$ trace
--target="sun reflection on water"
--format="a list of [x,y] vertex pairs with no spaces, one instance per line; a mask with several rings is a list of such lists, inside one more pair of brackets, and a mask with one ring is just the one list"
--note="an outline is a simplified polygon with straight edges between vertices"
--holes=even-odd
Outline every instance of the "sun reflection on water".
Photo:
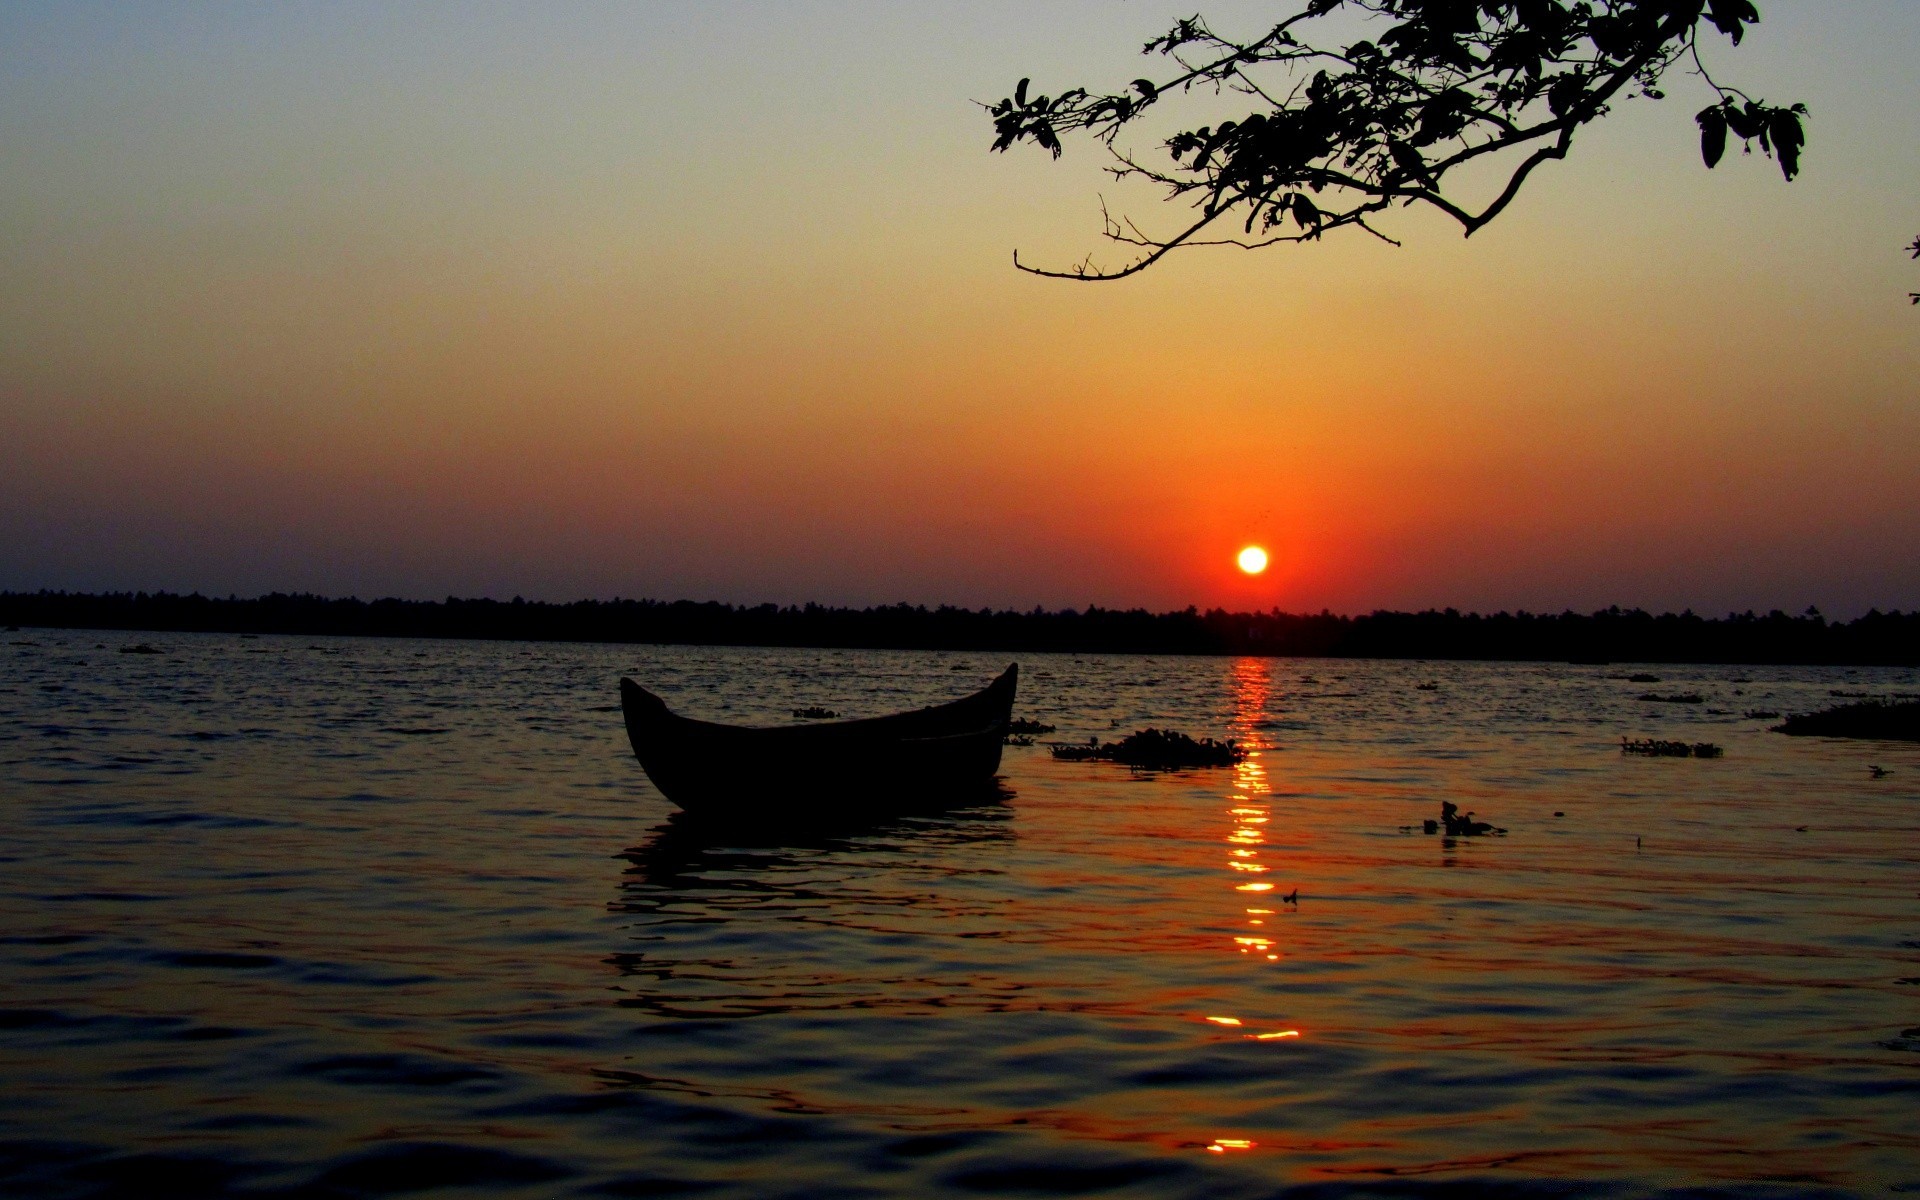
[[[1267,840],[1265,830],[1271,819],[1268,779],[1262,758],[1263,740],[1261,733],[1272,688],[1270,663],[1263,659],[1243,658],[1234,662],[1231,681],[1233,709],[1231,736],[1248,750],[1247,756],[1235,765],[1228,812],[1232,820],[1225,839],[1229,846],[1227,868],[1239,874],[1264,874],[1272,868],[1260,859]],[[1262,954],[1270,960],[1277,960],[1272,941],[1265,936],[1234,936],[1235,950],[1244,955]],[[1260,928],[1271,910],[1246,909],[1247,926]],[[1270,883],[1242,883],[1235,885],[1235,892],[1265,892],[1273,889]]]
[[[1270,664],[1262,659],[1241,659],[1233,666],[1231,736],[1249,752],[1234,768],[1227,813],[1231,819],[1225,838],[1229,850],[1226,863],[1231,879],[1270,872],[1274,865],[1260,860],[1267,847],[1266,828],[1272,820],[1269,782],[1263,756],[1267,706],[1272,692]],[[1266,931],[1266,919],[1275,915],[1274,908],[1243,907],[1244,920],[1250,932],[1232,935],[1233,947],[1239,954],[1278,963],[1280,955],[1276,939]],[[1220,1138],[1206,1148],[1215,1153],[1252,1148],[1256,1143],[1247,1140]],[[1241,1034],[1251,1040],[1269,1041],[1300,1037],[1298,1029]],[[1276,885],[1266,882],[1234,883],[1235,893],[1261,894],[1275,890]],[[1213,1017],[1207,1019],[1222,1025],[1241,1026],[1240,1019]]]

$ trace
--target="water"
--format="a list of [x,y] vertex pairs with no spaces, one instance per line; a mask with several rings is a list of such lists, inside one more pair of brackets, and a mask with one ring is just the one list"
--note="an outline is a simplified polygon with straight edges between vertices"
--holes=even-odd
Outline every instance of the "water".
[[[1001,798],[972,809],[811,841],[738,828],[716,842],[676,823],[625,748],[614,681],[631,673],[695,716],[777,723],[803,703],[871,714],[970,692],[1005,665],[997,656],[27,632],[0,644],[0,1190],[7,1196],[1191,1196],[1660,1193],[1881,1195],[1920,1184],[1920,746],[1782,738],[1741,712],[1823,707],[1830,691],[1920,691],[1913,671],[1660,667],[1657,687],[1596,666],[1026,656],[1018,708],[1078,740],[1152,724],[1242,739],[1258,751],[1237,769],[1151,776],[1009,748]],[[1620,736],[1714,740],[1721,760],[1623,758]],[[1447,799],[1510,833],[1452,841],[1419,832]],[[1647,691],[1702,693],[1699,706],[1639,702]]]

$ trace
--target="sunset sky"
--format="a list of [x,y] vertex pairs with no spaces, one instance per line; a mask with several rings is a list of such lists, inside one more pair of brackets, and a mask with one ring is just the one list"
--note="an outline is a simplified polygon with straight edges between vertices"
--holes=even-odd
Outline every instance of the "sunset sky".
[[[682,4],[62,3],[0,5],[0,588],[694,599],[1260,608],[1682,608],[1920,608],[1920,308],[1920,268],[1902,250],[1920,231],[1920,7],[1912,0],[1760,0],[1764,21],[1739,51],[1715,41],[1715,72],[1762,97],[1812,108],[1803,176],[1790,185],[1758,154],[1702,169],[1692,114],[1709,101],[1704,84],[1676,73],[1668,101],[1625,103],[1474,239],[1416,212],[1388,221],[1403,249],[1347,233],[1305,248],[1192,250],[1129,282],[1079,286],[1016,274],[1010,256],[1064,266],[1099,246],[1099,198],[1162,230],[1185,212],[1110,182],[1092,145],[993,156],[982,110],[1028,74],[1043,88],[1165,74],[1138,46],[1195,4],[1058,0],[953,4],[741,0]],[[1259,29],[1278,8],[1245,1],[1200,5],[1220,28]],[[1267,546],[1274,565],[1251,580],[1233,567],[1246,543]]]

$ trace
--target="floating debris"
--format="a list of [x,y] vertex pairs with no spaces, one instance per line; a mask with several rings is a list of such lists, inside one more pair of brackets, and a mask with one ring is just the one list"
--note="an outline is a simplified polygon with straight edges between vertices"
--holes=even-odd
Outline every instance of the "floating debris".
[[1777,711],[1753,709],[1744,711],[1743,716],[1748,719],[1765,720],[1778,720],[1781,714]]
[[1461,814],[1456,804],[1449,801],[1442,801],[1440,820],[1427,819],[1423,824],[1424,832],[1429,835],[1443,832],[1446,837],[1504,836],[1508,832],[1487,822],[1474,820],[1475,814],[1471,811]]
[[1883,778],[1891,773],[1886,769],[1877,765],[1870,765],[1868,767],[1871,778],[1878,779]]
[[792,714],[795,719],[834,719],[840,715],[837,711],[816,705],[792,709]]
[[1677,693],[1666,695],[1651,692],[1642,694],[1636,698],[1643,702],[1682,704],[1699,704],[1704,703],[1704,697],[1696,693]]
[[1056,727],[1050,724],[1024,718],[1015,718],[1008,724],[1008,734],[1018,736],[1023,735],[1032,736],[1052,733],[1056,731]]
[[1232,766],[1246,757],[1247,752],[1233,740],[1219,741],[1212,738],[1195,739],[1177,731],[1148,728],[1129,735],[1117,742],[1099,743],[1097,737],[1084,744],[1054,743],[1049,746],[1054,758],[1070,761],[1112,761],[1140,769],[1161,770],[1200,767]]
[[1628,739],[1623,737],[1621,741],[1621,754],[1657,757],[1684,757],[1717,758],[1723,756],[1724,750],[1711,742],[1693,743],[1656,739]]
[[1416,685],[1416,691],[1433,692],[1440,690],[1437,682],[1425,682]]
[[1883,702],[1875,699],[1832,707],[1815,713],[1792,715],[1772,730],[1794,736],[1818,736],[1909,741],[1920,741],[1920,701]]
[[1856,691],[1836,689],[1829,689],[1829,696],[1835,698],[1868,699],[1873,698],[1873,694],[1865,691]]
[[1662,682],[1661,678],[1655,675],[1646,673],[1638,673],[1630,675],[1622,677],[1625,681],[1640,684],[1656,684]]
[[164,652],[148,643],[141,643],[130,647],[123,646],[118,651],[123,654],[159,655]]

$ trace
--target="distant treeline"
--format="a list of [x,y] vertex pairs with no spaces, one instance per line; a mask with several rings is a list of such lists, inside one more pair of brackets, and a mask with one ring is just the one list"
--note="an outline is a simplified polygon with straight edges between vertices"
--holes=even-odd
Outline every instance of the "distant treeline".
[[224,599],[163,593],[0,593],[0,623],[21,626],[130,630],[768,646],[1493,660],[1920,665],[1920,613],[1870,613],[1850,622],[1829,622],[1812,608],[1802,615],[1740,613],[1717,619],[1612,608],[1589,614],[1378,612],[1360,616],[1241,613],[1190,608],[1167,613],[1099,608],[1021,611],[896,605],[860,609],[621,599],[564,603],[449,598],[444,601],[334,599],[303,594]]

